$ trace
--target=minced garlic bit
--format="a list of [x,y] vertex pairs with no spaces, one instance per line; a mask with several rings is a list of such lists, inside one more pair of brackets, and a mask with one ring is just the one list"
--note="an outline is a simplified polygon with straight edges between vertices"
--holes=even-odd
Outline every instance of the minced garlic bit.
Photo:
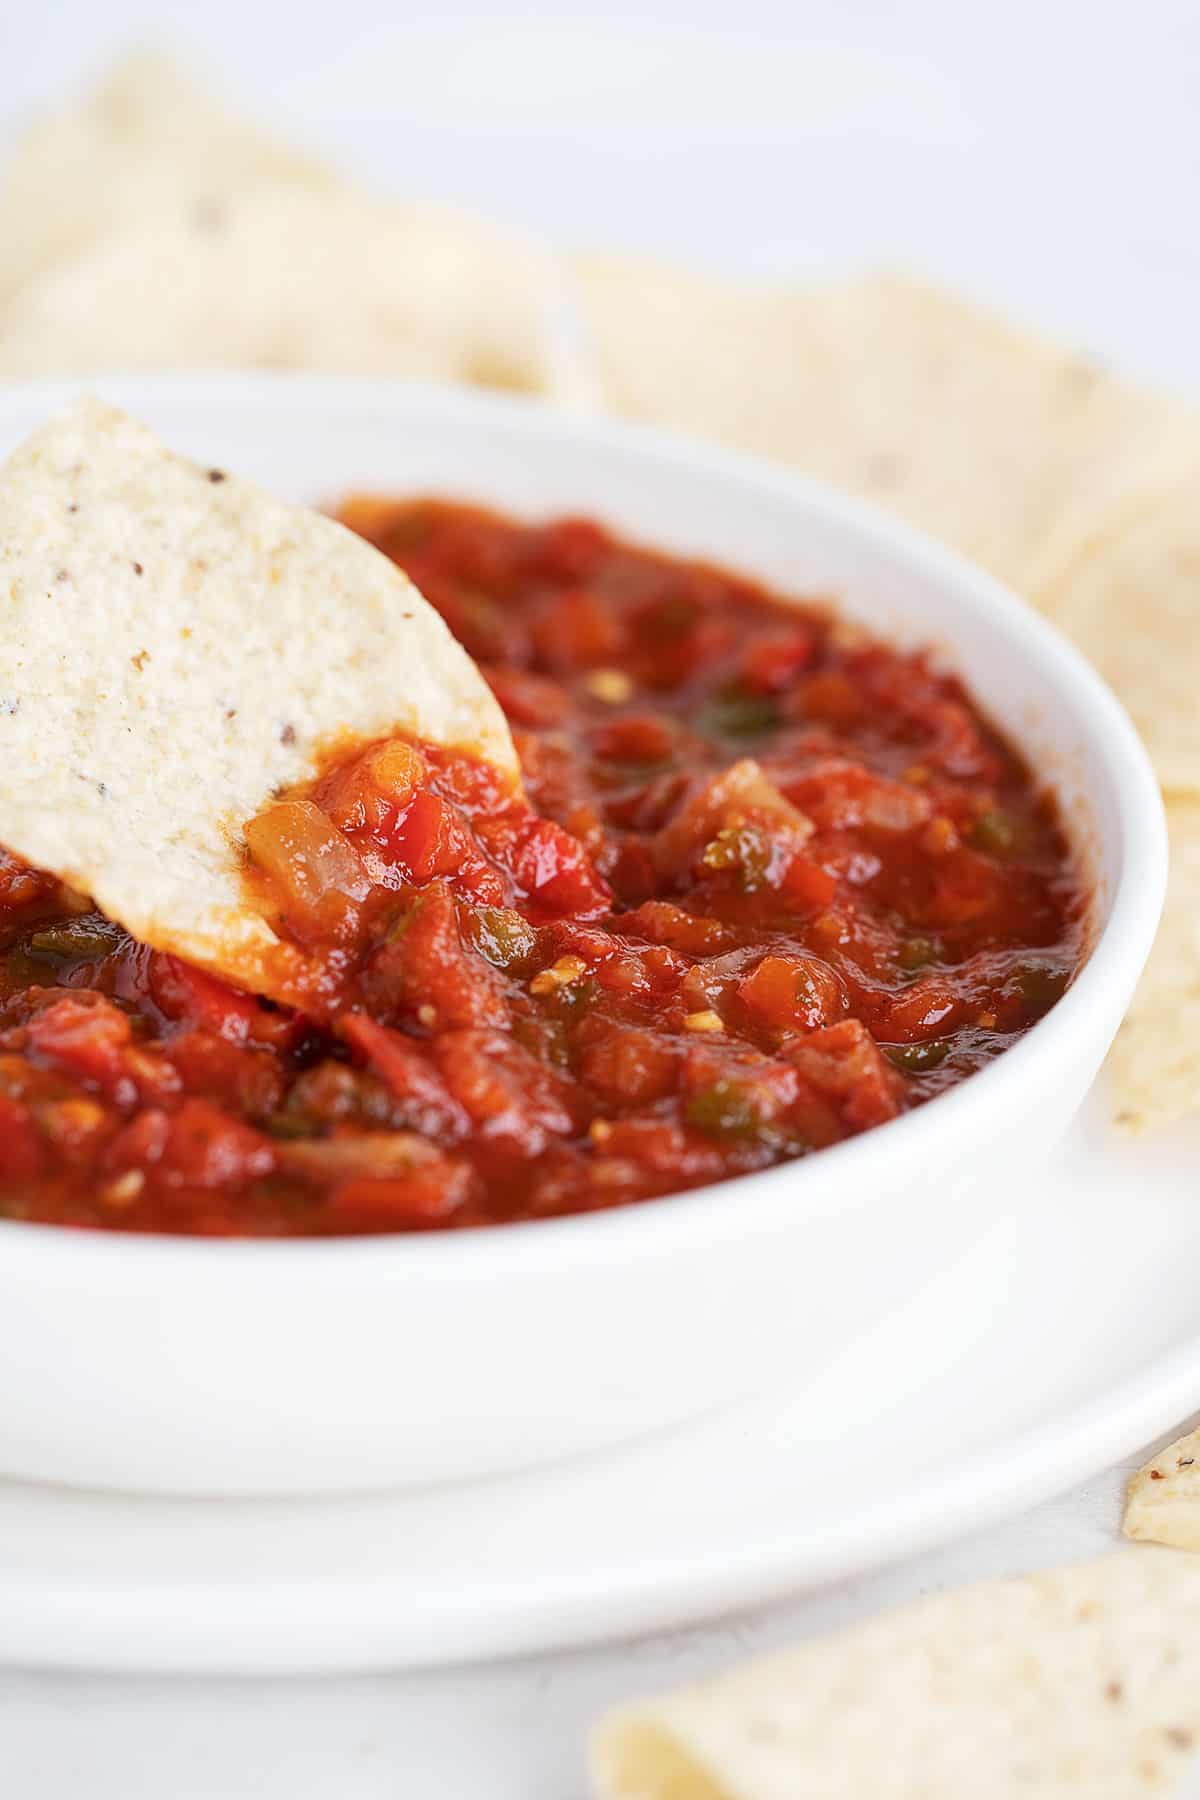
[[952,820],[943,815],[937,815],[927,823],[922,833],[920,841],[921,848],[930,856],[938,856],[947,855],[959,847],[959,836]]
[[843,939],[846,929],[841,918],[834,911],[824,910],[813,920],[810,928],[813,934],[828,944],[839,944]]
[[417,1018],[419,1023],[427,1029],[431,1029],[437,1024],[437,1009],[431,1003],[422,1003],[417,1009]]
[[594,1144],[602,1144],[611,1137],[613,1128],[610,1122],[602,1119],[595,1119],[589,1127],[589,1137]]
[[619,1189],[626,1186],[630,1179],[630,1163],[622,1158],[603,1158],[597,1157],[592,1163],[590,1172],[592,1184],[601,1188],[609,1187]]
[[145,1175],[141,1170],[131,1169],[108,1183],[99,1190],[99,1197],[104,1204],[117,1207],[131,1204],[140,1194],[145,1184]]
[[830,626],[829,637],[832,644],[839,650],[846,652],[853,652],[867,645],[871,639],[864,625],[849,619],[837,618]]
[[532,978],[529,984],[529,992],[535,996],[549,994],[569,985],[585,973],[587,966],[583,959],[576,955],[563,955],[552,965]]
[[103,1130],[106,1124],[106,1115],[103,1107],[95,1101],[84,1098],[68,1098],[58,1101],[46,1102],[39,1108],[39,1124],[43,1133],[55,1144],[69,1145],[78,1144]]
[[58,897],[64,911],[76,914],[88,913],[94,909],[94,903],[90,897],[65,883],[59,883]]
[[632,680],[624,672],[614,669],[597,669],[589,673],[584,679],[583,686],[593,698],[610,705],[622,705],[631,698],[634,690]]
[[724,1022],[715,1010],[706,1009],[687,1014],[683,1021],[684,1029],[692,1032],[707,1033],[724,1031]]

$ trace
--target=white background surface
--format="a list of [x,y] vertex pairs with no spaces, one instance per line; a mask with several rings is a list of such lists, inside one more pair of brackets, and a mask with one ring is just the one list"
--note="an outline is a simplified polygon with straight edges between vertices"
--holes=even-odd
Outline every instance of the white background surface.
[[[1200,233],[1194,204],[1200,172],[1200,10],[1192,1],[1016,0],[999,9],[969,1],[791,0],[637,6],[440,7],[298,0],[289,5],[73,0],[33,7],[0,0],[0,127],[134,38],[169,39],[206,57],[263,113],[292,123],[386,185],[473,202],[573,241],[648,248],[722,265],[780,272],[879,257],[905,261],[1014,308],[1156,381],[1200,394]],[[1088,1555],[1113,1543],[1121,1478],[1118,1471],[987,1536],[814,1599],[671,1638],[489,1669],[321,1682],[195,1683],[0,1673],[0,1789],[6,1800],[325,1800],[427,1800],[581,1800],[583,1726],[603,1706],[949,1583]]]
[[1117,1472],[1005,1528],[889,1573],[759,1616],[598,1651],[441,1673],[326,1680],[187,1682],[0,1673],[0,1789],[8,1800],[302,1800],[584,1800],[583,1746],[588,1723],[605,1708],[946,1585],[1092,1555],[1111,1546],[1122,1478]]

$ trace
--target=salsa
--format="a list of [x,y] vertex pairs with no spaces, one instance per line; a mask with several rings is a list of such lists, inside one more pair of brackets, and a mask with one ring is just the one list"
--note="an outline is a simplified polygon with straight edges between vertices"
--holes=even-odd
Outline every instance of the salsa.
[[0,852],[0,1216],[59,1224],[212,1235],[325,1235],[467,1227],[610,1208],[802,1158],[928,1101],[1014,1044],[1061,996],[1082,958],[1085,894],[1050,797],[933,656],[888,648],[815,603],[793,604],[732,573],[627,545],[585,519],[531,525],[451,502],[356,500],[343,518],[401,564],[481,666],[513,726],[525,793],[470,756],[401,738],[331,747],[322,774],[246,823],[248,885],[320,974],[313,992],[292,1008],[255,997],[136,941],[55,880]]

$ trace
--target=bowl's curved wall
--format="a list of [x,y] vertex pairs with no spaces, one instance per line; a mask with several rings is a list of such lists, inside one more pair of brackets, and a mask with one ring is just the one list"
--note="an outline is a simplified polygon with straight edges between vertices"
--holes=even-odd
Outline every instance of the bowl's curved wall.
[[[917,535],[785,471],[622,427],[557,416],[531,404],[466,393],[309,377],[193,376],[92,383],[191,455],[236,467],[297,498],[331,502],[352,489],[444,492],[531,514],[583,510],[657,546],[725,561],[787,592],[824,594],[881,635],[940,647],[983,706],[1059,789],[1069,827],[1096,876],[1094,955],[1066,997],[1017,1048],[928,1107],[803,1163],[612,1214],[423,1239],[213,1244],[0,1225],[0,1468],[10,1473],[115,1487],[226,1492],[345,1489],[471,1474],[543,1460],[627,1438],[720,1403],[785,1367],[815,1362],[952,1255],[982,1224],[969,1203],[973,1170],[1011,1157],[1015,1206],[1032,1156],[1062,1131],[1098,1068],[1149,950],[1165,883],[1165,834],[1156,785],[1140,744],[1113,698],[1069,645],[988,577]],[[75,390],[41,385],[0,395],[0,454]]]

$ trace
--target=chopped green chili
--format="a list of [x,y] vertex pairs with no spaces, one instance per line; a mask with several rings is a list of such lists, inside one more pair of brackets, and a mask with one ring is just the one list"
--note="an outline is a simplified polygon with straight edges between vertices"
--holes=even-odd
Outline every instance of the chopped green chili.
[[61,920],[33,932],[28,940],[31,954],[64,961],[93,959],[105,956],[113,950],[119,938],[119,928],[108,921],[93,915],[83,915],[77,918]]
[[906,1073],[919,1074],[934,1069],[944,1061],[951,1048],[950,1040],[935,1039],[927,1042],[892,1046],[883,1046],[885,1053],[894,1066]]
[[1017,842],[1017,827],[1008,814],[998,809],[992,809],[981,814],[973,823],[969,832],[970,840],[975,847],[995,856],[1004,857],[1012,852]]
[[687,1123],[711,1135],[727,1137],[742,1137],[752,1135],[759,1129],[760,1118],[752,1092],[744,1086],[730,1080],[719,1080],[711,1086],[695,1093],[685,1102],[684,1113]]
[[776,729],[780,722],[780,712],[777,703],[771,697],[732,692],[711,699],[701,709],[698,721],[700,730],[707,734],[738,740],[760,737]]

